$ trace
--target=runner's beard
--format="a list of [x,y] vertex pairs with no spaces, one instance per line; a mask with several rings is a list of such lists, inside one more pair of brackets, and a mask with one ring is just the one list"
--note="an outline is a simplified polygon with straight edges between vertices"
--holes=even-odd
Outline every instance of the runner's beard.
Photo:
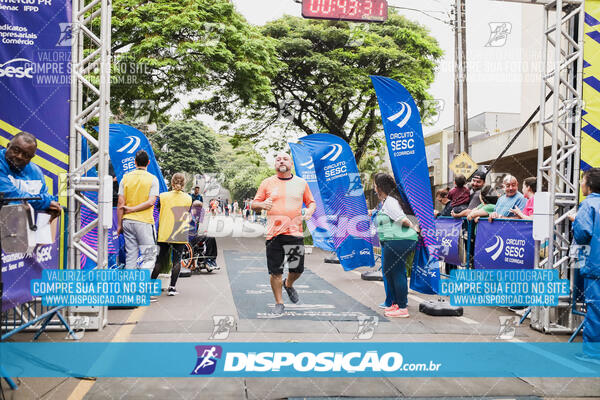
[[279,167],[278,171],[282,173],[288,172],[289,168],[288,170],[287,166],[283,165]]

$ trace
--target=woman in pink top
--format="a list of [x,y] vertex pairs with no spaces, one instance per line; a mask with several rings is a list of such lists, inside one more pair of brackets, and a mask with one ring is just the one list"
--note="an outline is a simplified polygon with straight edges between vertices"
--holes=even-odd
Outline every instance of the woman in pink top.
[[527,198],[527,202],[525,207],[522,211],[517,206],[511,211],[520,219],[526,219],[531,220],[533,219],[534,201],[534,197],[536,189],[537,183],[537,179],[534,177],[529,177],[524,180],[522,190],[523,195]]

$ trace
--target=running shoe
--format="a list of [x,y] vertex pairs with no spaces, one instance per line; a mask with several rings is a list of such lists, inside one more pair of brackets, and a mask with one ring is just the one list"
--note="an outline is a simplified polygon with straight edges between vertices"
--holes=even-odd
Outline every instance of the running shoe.
[[399,306],[397,304],[393,304],[389,307],[384,308],[384,311],[387,312],[395,311],[399,309]]
[[379,304],[378,307],[384,309],[388,308],[389,306],[388,307],[384,301],[383,303]]
[[151,296],[150,298],[150,302],[153,303],[158,302],[158,300],[159,296]]
[[276,303],[274,309],[274,314],[280,315],[284,313],[284,308],[285,310],[284,304],[278,303]]
[[219,270],[220,268],[217,264],[215,259],[210,259],[206,262],[210,265],[211,269],[215,270]]
[[179,294],[179,293],[176,289],[175,287],[169,287],[168,290],[168,296],[174,296]]
[[283,287],[284,287],[292,303],[298,303],[299,299],[299,296],[295,288],[286,286],[286,280],[284,279],[283,283]]
[[409,314],[407,308],[401,309],[399,308],[393,311],[387,311],[383,314],[387,317],[392,318],[408,318]]

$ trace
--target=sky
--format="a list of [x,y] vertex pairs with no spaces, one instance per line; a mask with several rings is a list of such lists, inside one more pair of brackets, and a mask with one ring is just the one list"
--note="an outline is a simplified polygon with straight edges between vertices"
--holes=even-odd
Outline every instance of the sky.
[[[522,79],[520,71],[523,65],[521,58],[522,39],[521,35],[522,7],[536,7],[501,1],[483,0],[467,0],[467,41],[469,118],[485,111],[521,113],[521,87]],[[450,25],[439,20],[449,21],[449,12],[454,1],[444,0],[388,0],[389,5],[417,9],[424,12],[399,9],[399,13],[427,27],[445,53],[439,65],[435,81],[430,88],[429,92],[443,107],[438,120],[433,126],[423,127],[426,134],[453,125],[454,73],[454,35]],[[236,8],[251,24],[260,25],[285,15],[301,16],[301,5],[291,0],[232,0]],[[491,28],[501,24],[509,30],[506,40],[490,41]]]

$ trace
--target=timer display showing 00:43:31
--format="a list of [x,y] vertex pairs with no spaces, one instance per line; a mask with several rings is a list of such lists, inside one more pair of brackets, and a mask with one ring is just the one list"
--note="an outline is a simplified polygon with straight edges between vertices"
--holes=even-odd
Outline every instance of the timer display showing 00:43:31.
[[367,21],[382,22],[388,19],[388,5],[386,0],[303,0],[302,5],[302,13],[303,17],[307,18],[328,19],[358,21]]

